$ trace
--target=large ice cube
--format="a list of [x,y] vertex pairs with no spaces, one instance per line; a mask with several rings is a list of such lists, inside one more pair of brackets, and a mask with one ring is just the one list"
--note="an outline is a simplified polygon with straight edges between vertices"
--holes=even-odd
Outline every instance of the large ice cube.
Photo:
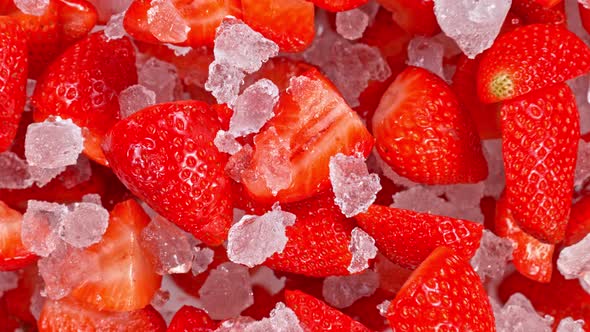
[[585,274],[590,274],[590,234],[589,234],[578,242],[570,246],[566,247],[561,251],[557,262],[557,266],[562,275],[567,279],[573,279],[581,277]]
[[242,311],[253,304],[253,295],[248,268],[231,262],[227,262],[219,265],[218,267],[210,272],[208,277],[199,291],[200,299],[204,308],[212,319],[221,320],[237,317]]
[[493,305],[497,332],[531,331],[540,332],[552,332],[551,326],[554,320],[554,318],[548,315],[542,317],[537,313],[529,300],[525,296],[520,293],[514,293],[502,308],[499,304]]
[[109,213],[102,205],[86,202],[80,202],[72,205],[62,220],[59,232],[60,237],[66,242],[72,246],[78,248],[85,248],[100,241],[108,226],[109,222]]
[[219,104],[224,104],[233,105],[238,97],[239,91],[245,77],[245,73],[240,69],[225,62],[221,62],[215,59],[209,66],[209,74],[208,79],[204,86],[206,90],[211,92]]
[[156,272],[163,275],[166,274],[183,273],[188,272],[191,268],[194,253],[192,244],[188,235],[174,224],[159,216],[153,218],[149,225],[144,228],[141,233],[141,245],[149,254],[154,262]]
[[252,133],[257,133],[263,127],[266,122],[274,116],[273,111],[279,97],[279,91],[273,82],[267,79],[261,79],[256,82],[245,89],[237,99],[233,108],[234,112],[230,120],[229,132],[235,137],[245,136]]
[[444,49],[443,45],[438,42],[433,38],[429,38],[421,36],[417,36],[412,39],[408,45],[408,65],[424,68],[437,75],[441,78],[445,79],[443,67],[443,61]]
[[23,216],[23,221],[21,231],[21,236],[24,246],[30,251],[40,256],[47,257],[62,242],[59,237],[58,232],[61,224],[68,211],[66,206],[60,204],[33,200],[29,200],[26,212]]
[[128,87],[119,94],[119,98],[120,112],[121,118],[125,118],[140,110],[144,108],[156,104],[156,96],[155,92],[151,90],[140,84],[136,84]]
[[486,278],[495,279],[501,278],[503,276],[507,263],[511,259],[514,248],[512,240],[499,237],[488,230],[484,230],[483,235],[480,242],[480,246],[471,260],[471,264],[474,269],[479,275],[482,280],[486,280]]
[[323,283],[322,294],[327,303],[336,308],[345,308],[351,305],[360,298],[370,296],[374,293],[379,286],[379,276],[374,270],[366,270],[365,272],[349,276],[331,276],[326,278]]
[[27,129],[25,140],[25,153],[26,159],[29,165],[36,166],[43,168],[57,168],[76,164],[78,158],[84,147],[84,140],[81,129],[69,119],[66,120],[58,119],[54,121],[47,120],[43,122],[30,124]]
[[351,262],[347,268],[350,273],[355,273],[363,271],[369,267],[369,260],[375,258],[377,251],[375,244],[375,240],[368,234],[358,227],[355,227],[351,233],[351,240],[348,247],[352,255]]

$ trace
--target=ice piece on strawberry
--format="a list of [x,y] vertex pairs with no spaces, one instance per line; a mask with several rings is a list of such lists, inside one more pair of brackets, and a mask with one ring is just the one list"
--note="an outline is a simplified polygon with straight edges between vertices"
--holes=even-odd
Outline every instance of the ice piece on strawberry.
[[251,277],[252,284],[262,287],[267,290],[269,294],[274,295],[278,293],[285,288],[286,280],[287,279],[285,276],[278,278],[275,274],[273,270],[265,266],[261,266],[252,271]]
[[483,152],[488,165],[488,176],[484,182],[484,196],[491,196],[497,198],[499,198],[505,186],[505,176],[502,152],[502,144],[501,139],[490,139],[482,141]]
[[499,33],[511,5],[511,0],[468,0],[464,1],[448,0],[434,0],[434,10],[438,23],[446,35],[454,39],[462,50],[469,58],[473,58],[491,46]]
[[188,34],[191,29],[171,0],[151,0],[151,6],[147,11],[147,24],[152,35],[162,42],[169,43],[180,43],[187,40]]
[[350,10],[336,13],[336,18],[335,22],[336,26],[336,31],[344,38],[349,40],[353,40],[361,38],[364,32],[368,26],[370,19],[368,14],[359,8],[355,8]]
[[234,112],[230,120],[229,132],[235,137],[245,136],[252,133],[258,133],[265,123],[274,116],[274,109],[279,97],[279,90],[273,82],[267,79],[260,79],[245,89],[237,99],[233,107]]
[[347,268],[350,273],[356,273],[367,269],[369,266],[368,262],[376,256],[377,252],[377,248],[375,245],[375,240],[368,234],[359,227],[355,227],[351,233],[351,240],[348,247],[352,255],[352,258],[350,264]]
[[92,167],[89,159],[84,155],[80,155],[77,164],[66,167],[66,171],[60,174],[59,178],[63,185],[67,189],[71,189],[78,185],[87,181],[91,178],[92,174]]
[[148,226],[143,229],[141,234],[140,243],[143,249],[147,252],[155,267],[157,273],[162,275],[166,274],[185,273],[190,270],[193,258],[193,248],[190,241],[189,235],[183,231],[174,224],[159,216],[157,216],[151,220]]
[[417,36],[412,39],[408,45],[408,59],[407,61],[408,65],[424,68],[439,76],[440,78],[445,79],[445,76],[443,66],[444,46],[435,39],[421,36]]
[[381,316],[386,317],[387,312],[389,307],[392,301],[386,300],[376,306]]
[[55,168],[44,168],[36,166],[29,166],[28,170],[30,174],[32,179],[34,180],[38,187],[43,187],[46,185],[67,169],[64,166]]
[[87,194],[82,197],[82,202],[88,203],[92,203],[97,205],[102,206],[102,199],[100,195],[98,194]]
[[338,153],[330,158],[329,167],[329,173],[333,191],[335,195],[335,202],[340,208],[343,214],[349,218],[366,211],[371,204],[375,201],[377,193],[382,189],[378,174],[369,174],[365,158],[359,155],[355,156],[347,156],[341,153]]
[[242,311],[250,306],[254,303],[253,294],[248,268],[231,262],[227,262],[219,265],[216,269],[210,271],[208,277],[199,291],[200,299],[205,309],[212,319],[217,320],[229,319],[238,316]]
[[57,119],[54,121],[46,121],[39,123],[33,123],[28,126],[25,141],[25,153],[26,159],[29,165],[45,168],[57,168],[66,166],[76,164],[78,157],[84,148],[84,140],[81,129],[69,119],[65,120]]
[[42,16],[45,12],[49,6],[50,0],[14,0],[14,4],[15,4],[17,8],[25,14],[35,16]]
[[573,279],[584,276],[586,274],[590,274],[590,255],[588,254],[590,251],[590,233],[580,241],[570,246],[566,247],[561,251],[557,262],[557,266],[562,275],[567,279]]
[[18,287],[19,275],[19,273],[15,271],[7,271],[5,272],[0,272],[0,296],[1,298],[4,293],[5,292],[14,289]]
[[245,73],[237,67],[225,62],[221,62],[216,60],[211,63],[209,67],[209,74],[208,79],[204,86],[206,90],[211,92],[219,104],[224,104],[233,105],[238,97],[239,91],[245,77]]
[[207,270],[208,266],[213,262],[214,252],[211,248],[206,248],[194,247],[193,252],[193,258],[192,262],[191,271],[193,275],[197,275]]
[[242,146],[230,132],[222,130],[219,130],[216,135],[215,140],[214,138],[214,143],[218,150],[221,152],[227,153],[231,155],[234,155],[239,152],[242,148]]
[[[246,169],[249,165],[252,159],[254,151],[251,145],[246,144],[229,158],[228,162],[225,168],[225,171],[228,176],[238,183],[241,182],[242,174]],[[237,150],[237,147],[232,148]]]
[[26,162],[13,152],[8,151],[0,153],[0,188],[7,189],[23,189],[29,187],[33,184],[33,180]]
[[299,320],[295,313],[282,302],[278,302],[270,314],[270,316],[259,321],[248,324],[243,331],[246,332],[302,332],[304,331],[300,325]]
[[575,320],[571,317],[566,317],[560,321],[558,326],[556,332],[584,332],[584,320],[579,319]]
[[46,257],[54,251],[61,242],[58,233],[60,225],[68,210],[66,206],[60,204],[33,200],[29,200],[26,212],[23,216],[23,220],[21,232],[21,236],[24,246],[30,251],[35,253],[40,256]]
[[123,37],[126,33],[125,29],[123,25],[123,20],[125,16],[125,12],[122,12],[111,16],[105,27],[104,33],[108,40],[119,39]]
[[59,231],[59,235],[65,242],[74,247],[79,248],[85,248],[100,241],[108,226],[109,222],[109,212],[101,206],[94,203],[80,202],[72,205],[61,221]]
[[119,98],[120,112],[121,118],[125,118],[140,110],[144,108],[156,104],[156,93],[142,85],[137,84],[128,87],[119,94]]
[[148,89],[155,93],[156,104],[175,100],[180,97],[181,89],[181,84],[176,67],[170,63],[155,58],[151,58],[139,66],[138,71],[138,83]]
[[240,221],[232,226],[229,231],[227,248],[228,258],[233,262],[251,267],[261,264],[269,257],[276,253],[282,253],[288,240],[286,233],[286,228],[295,224],[296,217],[293,213],[282,211],[278,204],[272,207],[274,209],[261,216],[246,215],[242,217]]
[[480,241],[480,246],[471,260],[471,264],[473,268],[479,275],[481,279],[485,281],[486,278],[495,279],[501,278],[504,274],[505,269],[508,262],[512,257],[512,253],[514,249],[512,240],[505,238],[498,237],[489,230],[484,230],[482,237]]
[[379,274],[372,270],[366,270],[365,272],[348,276],[330,276],[324,279],[322,290],[322,295],[327,303],[336,308],[344,308],[348,307],[361,298],[370,296],[376,291],[379,286]]
[[[290,147],[287,141],[279,136],[275,127],[271,127],[267,129],[267,136],[254,142],[259,150],[263,146],[269,150],[268,158],[273,161],[271,163],[267,163],[257,168],[258,174],[246,175],[249,177],[254,177],[261,176],[264,180],[266,185],[275,197],[280,190],[288,188],[292,180],[292,164],[290,159],[285,156],[289,156]],[[273,144],[272,146],[267,146],[267,144]],[[274,144],[272,143],[278,142],[278,144]]]
[[502,308],[498,303],[494,308],[494,314],[496,322],[496,330],[499,332],[524,331],[529,331],[548,332],[552,331],[551,326],[554,320],[554,318],[548,315],[541,316],[537,313],[529,300],[522,293],[514,293]]

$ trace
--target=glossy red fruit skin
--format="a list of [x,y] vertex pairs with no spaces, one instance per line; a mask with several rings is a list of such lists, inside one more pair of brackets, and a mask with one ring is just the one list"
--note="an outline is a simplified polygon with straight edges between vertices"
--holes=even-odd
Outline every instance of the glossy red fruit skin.
[[130,191],[147,203],[161,215],[209,245],[216,246],[221,244],[226,238],[232,219],[232,211],[230,182],[224,172],[226,157],[218,151],[213,141],[220,126],[216,115],[206,104],[196,101],[181,101],[156,105],[142,110],[116,124],[107,135],[103,146],[105,154],[114,172]]
[[217,328],[219,324],[212,320],[205,311],[191,306],[185,305],[177,311],[165,332],[206,332],[213,331]]
[[519,227],[525,232],[544,242],[554,244],[563,240],[572,202],[574,174],[579,136],[579,118],[574,94],[566,84],[560,84],[546,89],[537,91],[517,99],[504,103],[501,110],[502,146],[506,178],[506,197],[508,204]]
[[316,6],[331,12],[337,12],[344,11],[356,8],[361,6],[368,2],[368,0],[309,0]]
[[590,33],[590,9],[586,8],[581,4],[578,4],[579,11],[582,24],[586,32]]
[[423,261],[439,246],[446,246],[452,249],[460,256],[465,259],[469,259],[473,256],[479,245],[483,229],[482,225],[469,221],[394,208],[376,205],[372,205],[367,212],[359,214],[354,217],[360,227],[375,239],[377,248],[393,262],[407,268],[415,268]]
[[497,38],[493,46],[483,54],[478,72],[477,89],[480,100],[485,103],[492,103],[516,98],[532,91],[541,89],[574,78],[590,71],[590,49],[574,34],[562,26],[551,24],[534,24],[520,27]]
[[25,90],[27,79],[27,47],[24,33],[15,20],[8,17],[0,16],[0,152],[6,151],[10,146],[15,138],[19,122],[24,109],[26,94]]
[[387,312],[387,318],[391,327],[399,331],[430,331],[443,328],[449,330],[487,332],[495,332],[494,316],[486,293],[478,275],[474,271],[467,261],[454,254],[452,250],[445,247],[439,247],[415,270],[391,303]]
[[392,13],[394,21],[402,27],[407,32],[414,35],[432,36],[441,31],[434,13],[434,0],[378,0],[377,2]]
[[535,0],[514,0],[510,10],[520,17],[528,24],[541,23],[564,24],[566,23],[566,19],[564,9],[564,4],[562,1],[560,4],[550,8],[544,7]]
[[383,160],[397,173],[416,182],[428,184],[445,184],[478,182],[486,178],[488,173],[487,166],[474,122],[462,107],[448,84],[434,74],[424,69],[416,67],[409,67],[396,77],[383,96],[372,120],[373,133],[376,139],[376,148]]

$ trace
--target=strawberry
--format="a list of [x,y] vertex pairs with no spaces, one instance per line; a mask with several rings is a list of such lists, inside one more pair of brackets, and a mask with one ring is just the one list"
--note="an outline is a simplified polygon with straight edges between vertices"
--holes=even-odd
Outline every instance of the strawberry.
[[149,305],[145,308],[127,312],[115,312],[97,311],[86,308],[72,300],[63,299],[58,301],[46,300],[42,310],[38,323],[39,332],[59,332],[96,331],[109,332],[122,331],[133,332],[131,331],[161,332],[166,331],[166,323],[160,314]]
[[392,261],[404,267],[415,268],[439,246],[444,245],[454,250],[460,256],[466,259],[471,258],[479,246],[483,228],[480,224],[464,220],[399,209],[376,205],[372,205],[367,212],[358,214],[355,218],[360,227],[375,239],[376,245],[382,253]]
[[179,309],[174,316],[166,332],[207,332],[217,330],[218,324],[209,317],[205,311],[188,305],[185,305]]
[[570,246],[578,242],[584,238],[590,231],[590,196],[585,196],[574,204],[572,205],[570,217],[566,230],[566,234],[564,240],[564,246]]
[[533,24],[518,28],[499,37],[492,46],[482,55],[477,80],[477,90],[480,100],[485,103],[492,103],[504,100],[509,100],[536,90],[569,80],[590,71],[590,49],[574,34],[561,26],[553,24]]
[[369,0],[308,0],[317,6],[328,11],[333,12],[338,12],[345,11],[359,7],[367,3]]
[[418,1],[410,0],[378,0],[377,2],[386,9],[392,12],[394,21],[402,27],[407,32],[413,35],[419,35],[432,36],[441,31],[434,13],[434,0],[422,0]]
[[63,118],[69,118],[82,128],[85,136],[85,152],[88,157],[102,164],[106,163],[100,145],[105,134],[120,119],[118,95],[121,91],[129,86],[137,83],[137,76],[135,64],[135,52],[129,39],[125,38],[109,41],[102,32],[92,34],[70,48],[51,64],[38,82],[32,98],[35,121],[42,121],[51,116],[59,116]]
[[27,56],[26,58],[27,47],[24,38],[24,33],[19,27],[16,21],[8,17],[0,16],[0,115],[0,152],[6,151],[10,146],[15,138],[18,126],[24,107],[26,95],[25,89],[27,80]]
[[501,108],[502,146],[506,178],[506,199],[518,226],[525,232],[544,242],[557,243],[563,239],[570,212],[573,190],[574,172],[577,156],[577,149],[579,138],[579,117],[576,106],[575,96],[566,84],[560,84],[552,87],[534,92],[517,99],[504,103]]
[[511,10],[513,12],[524,20],[527,24],[542,23],[565,24],[566,20],[564,9],[564,5],[563,1],[560,5],[550,8],[544,7],[535,0],[513,0]]
[[300,52],[306,49],[312,42],[315,34],[314,27],[314,7],[312,3],[304,0],[242,0],[242,9],[244,22],[267,38],[275,42],[283,52]]
[[103,146],[105,154],[114,172],[130,191],[147,203],[161,215],[209,245],[218,246],[225,240],[232,218],[230,193],[231,189],[229,180],[224,173],[226,159],[212,143],[220,126],[217,116],[206,104],[196,101],[183,101],[160,104],[146,108],[117,123],[106,136]]
[[315,332],[327,331],[340,332],[370,332],[371,330],[355,320],[339,311],[331,307],[322,301],[312,296],[296,290],[295,291],[285,290],[285,299],[286,305],[294,311],[300,322],[305,328],[306,331]]
[[546,283],[549,282],[552,274],[553,266],[552,259],[555,245],[551,244],[543,243],[523,231],[518,227],[503,195],[497,203],[496,210],[495,230],[498,235],[512,240],[514,249],[512,256],[512,261],[516,269],[523,275],[533,280]]
[[387,312],[387,318],[391,327],[398,331],[477,331],[486,332],[495,331],[495,324],[492,309],[485,291],[479,277],[467,262],[455,254],[452,250],[445,247],[439,247],[415,270],[391,303]]
[[373,144],[373,139],[356,113],[350,109],[333,85],[315,69],[311,69],[292,81],[290,88],[280,95],[279,103],[275,109],[276,116],[271,119],[254,138],[255,149],[250,164],[242,174],[242,182],[252,197],[259,201],[275,202],[293,202],[311,197],[329,188],[329,161],[332,156],[338,153],[349,155],[361,154],[365,156],[369,154]]
[[[24,326],[31,325],[36,326],[37,321],[31,312],[31,298],[37,287],[40,287],[39,283],[40,279],[37,267],[35,264],[31,264],[22,270],[19,276],[18,287],[10,290],[4,291],[3,295],[0,299],[0,308],[4,308],[9,316],[14,317]],[[0,324],[0,331],[4,331],[2,329],[3,325]]]
[[263,78],[271,80],[277,87],[283,93],[288,87],[291,78],[301,75],[314,67],[302,61],[298,61],[285,57],[276,57],[270,59],[257,71],[247,76],[244,81],[244,86],[248,86]]
[[[183,0],[172,0],[171,4],[184,20],[186,25],[190,28],[185,41],[173,44],[193,47],[205,45],[213,47],[216,28],[219,26],[224,17],[229,16],[241,18],[241,9],[240,0],[204,0],[196,2]],[[158,44],[162,42],[153,35],[148,22],[148,11],[152,9],[151,0],[134,0],[127,10],[124,20],[124,26],[126,31],[134,38],[141,41]],[[165,31],[158,31],[158,33],[162,33],[165,39],[173,35],[167,36]],[[159,13],[159,16],[164,16],[164,13]]]
[[377,150],[386,163],[392,167],[397,173],[416,182],[431,184],[469,183],[481,181],[487,177],[487,164],[483,155],[481,145],[475,125],[467,112],[462,109],[455,95],[447,83],[434,74],[422,68],[409,67],[395,78],[383,96],[372,120]]
[[21,214],[7,206],[4,202],[0,201],[0,271],[18,270],[30,264],[36,260],[37,256],[27,250],[24,246],[21,240],[21,227],[23,218]]
[[588,32],[590,33],[590,10],[580,3],[578,5],[581,20],[583,28]]
[[144,212],[140,205],[133,200],[128,200],[115,206],[110,215],[109,225],[100,242],[86,249],[88,255],[96,255],[100,263],[97,269],[98,276],[94,279],[83,283],[72,291],[71,296],[85,305],[97,310],[120,311],[130,311],[140,309],[148,305],[161,283],[161,277],[154,272],[154,267],[147,258],[145,253],[139,244],[140,233],[150,220],[149,216]]
[[558,4],[563,3],[563,0],[535,0],[535,2],[546,8],[551,8],[557,5]]

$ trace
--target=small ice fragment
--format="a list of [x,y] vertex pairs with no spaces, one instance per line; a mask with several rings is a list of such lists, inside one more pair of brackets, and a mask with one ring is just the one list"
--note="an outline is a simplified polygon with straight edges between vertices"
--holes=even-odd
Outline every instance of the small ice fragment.
[[234,112],[230,120],[229,132],[235,137],[241,137],[253,133],[258,133],[265,123],[274,116],[273,110],[279,98],[279,91],[273,82],[267,79],[260,79],[245,89],[237,99],[233,108]]
[[484,180],[484,190],[483,195],[495,197],[498,200],[505,186],[505,176],[502,152],[502,144],[501,139],[489,139],[482,141],[482,145],[485,159],[486,159],[488,167],[488,176],[486,180]]
[[164,44],[167,48],[175,52],[173,53],[178,57],[187,55],[192,49],[192,47],[184,47],[166,43],[167,44]]
[[471,265],[483,281],[487,277],[491,279],[497,279],[503,276],[507,263],[511,259],[513,250],[514,250],[512,241],[509,239],[499,237],[487,230],[484,230],[483,235],[480,241],[480,246],[471,260]]
[[557,266],[562,275],[567,279],[573,279],[578,278],[585,274],[590,273],[590,233],[580,241],[570,246],[566,247],[561,251],[557,262]]
[[238,151],[230,157],[226,165],[225,170],[226,174],[235,181],[239,183],[241,182],[242,174],[247,167],[249,166],[253,156],[253,148],[248,144],[246,144]]
[[580,138],[578,146],[578,151],[576,165],[574,181],[574,189],[577,191],[581,191],[590,184],[590,143],[588,143],[584,140]]
[[358,227],[355,227],[351,233],[351,239],[348,248],[352,255],[351,261],[347,269],[351,273],[356,273],[365,270],[369,267],[368,261],[376,256],[377,252],[377,249],[375,245],[375,240],[368,234]]
[[128,87],[119,94],[119,98],[120,112],[121,118],[125,118],[140,110],[144,108],[156,104],[156,96],[155,92],[148,89],[142,85],[137,84]]
[[163,307],[170,299],[170,292],[166,290],[160,289],[154,294],[154,297],[152,298],[151,305],[157,308],[159,307]]
[[46,257],[59,245],[61,241],[58,235],[58,230],[63,219],[68,212],[67,206],[61,204],[31,200],[29,200],[27,210],[23,216],[23,220],[21,232],[21,238],[24,246],[30,251],[35,253],[40,256]]
[[578,319],[580,320],[575,320],[571,317],[567,317],[563,319],[562,319],[559,324],[557,328],[556,332],[584,332],[584,320]]
[[259,321],[248,324],[243,331],[246,332],[302,332],[304,331],[295,313],[282,302],[278,302],[273,310],[271,311],[270,316]]
[[330,158],[329,165],[329,175],[335,197],[335,202],[345,216],[350,218],[362,212],[366,212],[370,205],[375,201],[377,193],[382,189],[378,174],[369,174],[364,157],[360,156],[347,156],[341,153],[338,153]]
[[502,308],[499,304],[493,305],[497,332],[531,331],[540,332],[552,332],[551,326],[554,320],[554,318],[548,315],[542,317],[537,313],[529,300],[522,293],[514,293]]
[[200,299],[204,308],[213,320],[222,320],[232,318],[238,316],[242,311],[250,306],[254,303],[253,295],[248,268],[244,266],[230,262],[221,264],[215,269],[210,271],[209,275],[199,291]]
[[25,161],[21,159],[18,155],[9,151],[0,153],[0,188],[5,189],[22,189],[30,187],[34,183],[28,167]]
[[35,285],[33,292],[31,296],[29,309],[34,318],[38,321],[42,310],[45,299],[41,293],[43,289],[43,283],[39,275],[38,277],[39,281]]
[[437,75],[441,78],[445,79],[443,67],[443,61],[444,49],[443,45],[438,42],[433,38],[429,38],[420,36],[416,36],[411,40],[408,46],[408,65],[424,68]]
[[[146,89],[155,93],[155,102],[158,103],[173,101],[181,95],[182,89],[181,84],[176,67],[172,64],[155,58],[151,58],[139,66],[138,71],[138,83]],[[151,100],[150,96],[147,100]]]
[[253,267],[262,263],[269,257],[276,253],[280,253],[283,251],[288,239],[285,233],[287,227],[291,226],[295,223],[296,215],[282,210],[278,204],[272,208],[274,209],[261,216],[246,215],[237,223],[232,226],[229,231],[227,248],[228,258],[233,262],[245,265],[249,267]]
[[19,10],[25,14],[36,16],[42,16],[46,11],[49,4],[50,0],[14,0],[14,3]]
[[354,9],[337,13],[335,22],[336,26],[336,31],[343,37],[349,40],[354,40],[362,37],[363,34],[369,24],[369,18],[368,14],[363,11],[359,8],[354,8]]
[[392,301],[386,300],[384,301],[378,305],[377,304],[377,309],[378,309],[381,316],[386,317],[387,312],[389,307]]
[[242,149],[242,146],[231,133],[223,130],[219,130],[216,135],[214,142],[215,145],[220,152],[227,153],[231,155],[234,155]]
[[271,127],[266,130],[267,136],[263,137],[268,141],[256,140],[256,146],[272,145],[269,148],[269,153],[267,157],[271,162],[267,162],[256,167],[257,174],[244,174],[244,176],[262,176],[266,185],[275,196],[280,190],[288,188],[292,180],[292,173],[293,169],[291,161],[288,157],[290,148],[289,143],[279,136],[275,127]]
[[102,200],[100,195],[98,194],[85,194],[82,198],[82,202],[88,203],[92,203],[97,205],[102,206]]
[[57,177],[67,169],[64,166],[56,168],[43,168],[35,166],[29,166],[29,172],[32,178],[35,182],[38,187],[43,187]]
[[[256,71],[270,58],[278,55],[279,48],[277,44],[255,31],[242,21],[233,17],[226,17],[217,29],[216,34],[214,48],[215,61],[226,63],[236,68],[251,74]],[[235,46],[240,44],[240,48]]]
[[78,248],[85,248],[100,241],[108,226],[109,222],[109,212],[100,205],[86,202],[74,203],[69,212],[63,217],[59,233],[60,237],[66,242],[72,246]]
[[358,274],[347,276],[332,276],[325,278],[323,283],[322,294],[327,303],[336,308],[347,308],[360,298],[370,296],[374,293],[379,286],[379,274],[372,270],[366,270],[365,272]]
[[238,97],[239,91],[245,77],[245,73],[241,70],[227,63],[216,60],[209,65],[209,74],[207,82],[205,84],[205,89],[211,92],[219,104],[227,103],[229,105],[233,105]]
[[14,289],[18,287],[19,275],[18,273],[14,271],[10,271],[2,272],[0,270],[0,298],[1,298],[3,294],[7,291]]
[[188,235],[174,224],[161,217],[157,216],[142,230],[140,241],[141,246],[148,252],[155,265],[156,272],[162,275],[166,274],[185,273],[190,270],[193,258],[193,249]]
[[578,0],[578,4],[579,3],[585,7],[586,9],[590,9],[590,0]]
[[238,316],[238,317],[226,320],[224,320],[214,332],[230,332],[243,331],[251,324],[256,322],[254,319],[248,316]]
[[78,185],[87,181],[91,178],[92,174],[92,167],[88,158],[83,155],[80,155],[77,164],[73,165],[67,166],[65,171],[60,174],[59,178],[63,185],[67,189],[71,189]]
[[286,277],[277,278],[273,270],[265,266],[259,266],[251,275],[251,281],[253,285],[257,285],[262,287],[266,290],[272,295],[279,293],[285,287],[286,281]]
[[160,41],[166,43],[180,43],[187,40],[189,31],[191,30],[187,23],[170,0],[151,0],[151,6],[147,12],[147,21],[150,32]]
[[25,141],[25,153],[26,159],[29,165],[45,168],[57,168],[76,164],[78,158],[84,147],[84,140],[81,129],[69,119],[65,120],[59,119],[55,121],[46,121],[39,123],[33,123],[28,126]]
[[105,28],[104,33],[108,40],[112,40],[119,39],[125,36],[126,32],[123,24],[123,20],[125,16],[125,12],[121,12],[110,17],[110,18]]
[[206,248],[194,247],[193,259],[192,264],[191,270],[193,275],[197,275],[207,270],[208,266],[213,262],[214,255],[214,251],[210,248]]
[[491,46],[497,36],[511,6],[511,0],[434,0],[434,10],[438,23],[445,34],[455,40],[464,53],[470,58],[473,58]]

